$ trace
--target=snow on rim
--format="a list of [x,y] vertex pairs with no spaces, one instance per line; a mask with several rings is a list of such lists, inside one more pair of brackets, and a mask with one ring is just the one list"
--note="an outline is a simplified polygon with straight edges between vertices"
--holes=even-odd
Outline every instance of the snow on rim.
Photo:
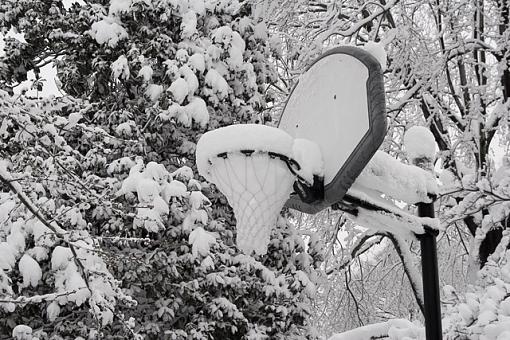
[[210,181],[209,171],[211,159],[222,153],[238,152],[242,150],[253,150],[257,152],[273,152],[292,158],[293,138],[286,132],[277,128],[264,125],[252,124],[240,124],[238,125],[232,125],[216,129],[205,133],[199,140],[196,147],[196,161],[199,173]]

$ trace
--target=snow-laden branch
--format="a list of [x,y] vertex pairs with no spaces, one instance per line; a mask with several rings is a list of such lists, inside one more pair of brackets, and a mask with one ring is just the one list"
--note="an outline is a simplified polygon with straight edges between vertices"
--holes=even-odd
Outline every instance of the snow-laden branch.
[[322,41],[328,40],[331,36],[338,35],[345,37],[351,36],[357,32],[362,28],[380,16],[383,15],[396,5],[400,0],[390,0],[383,6],[378,4],[379,10],[375,11],[364,19],[359,21],[354,24],[349,24],[349,27],[345,29],[338,26],[344,26],[343,24],[331,26],[328,30],[317,35],[316,37]]
[[497,51],[491,46],[485,42],[478,39],[466,39],[463,43],[455,46],[451,46],[447,51],[447,61],[451,61],[453,59],[462,55],[466,55],[478,50],[482,50],[487,51],[494,55],[496,58],[500,57]]
[[21,186],[12,176],[7,169],[7,162],[3,160],[0,160],[0,181],[9,188],[12,192],[16,194],[18,198],[22,203],[40,222],[68,244],[69,248],[73,255],[74,261],[79,269],[87,287],[92,295],[89,285],[88,274],[83,264],[80,260],[77,254],[73,243],[69,241],[68,234],[64,229],[60,227],[56,221],[50,222],[41,214],[40,210],[23,191]]
[[396,111],[400,111],[407,103],[410,100],[417,94],[419,93],[419,92],[425,84],[425,80],[420,80],[409,89],[407,91],[399,100],[399,101],[395,103],[388,106],[387,108],[387,112],[390,113]]

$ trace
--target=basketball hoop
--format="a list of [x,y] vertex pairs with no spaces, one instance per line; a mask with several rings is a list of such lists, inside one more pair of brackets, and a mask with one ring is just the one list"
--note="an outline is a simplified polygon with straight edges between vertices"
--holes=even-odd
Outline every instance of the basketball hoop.
[[251,124],[229,126],[211,131],[203,135],[197,144],[196,154],[199,173],[215,185],[226,197],[235,214],[237,234],[236,241],[239,248],[247,254],[255,253],[261,255],[266,253],[271,231],[276,223],[280,212],[298,182],[302,194],[316,195],[316,188],[321,186],[316,183],[310,183],[300,176],[301,166],[292,158],[293,142],[292,137],[282,130],[268,126]]

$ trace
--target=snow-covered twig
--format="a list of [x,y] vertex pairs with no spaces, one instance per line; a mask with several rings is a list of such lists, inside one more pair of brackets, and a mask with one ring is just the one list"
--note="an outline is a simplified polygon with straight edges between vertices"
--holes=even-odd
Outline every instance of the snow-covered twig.
[[398,0],[389,0],[384,6],[378,5],[380,9],[374,12],[365,18],[345,29],[343,27],[333,26],[327,30],[323,32],[318,33],[314,38],[322,41],[326,41],[333,36],[337,35],[345,37],[350,36],[356,33],[363,27],[379,16],[383,15],[391,9],[395,4],[399,2]]

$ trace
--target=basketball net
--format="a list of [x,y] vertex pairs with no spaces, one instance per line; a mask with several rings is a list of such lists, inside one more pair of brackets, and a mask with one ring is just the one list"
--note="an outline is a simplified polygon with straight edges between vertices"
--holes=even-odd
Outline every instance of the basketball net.
[[247,254],[251,254],[254,250],[256,254],[266,254],[271,231],[276,223],[281,210],[292,191],[292,187],[296,177],[290,170],[285,160],[266,152],[240,151],[229,153],[224,153],[212,158],[210,172],[212,181],[226,197],[234,212],[237,222],[237,234],[236,241],[239,248]]

